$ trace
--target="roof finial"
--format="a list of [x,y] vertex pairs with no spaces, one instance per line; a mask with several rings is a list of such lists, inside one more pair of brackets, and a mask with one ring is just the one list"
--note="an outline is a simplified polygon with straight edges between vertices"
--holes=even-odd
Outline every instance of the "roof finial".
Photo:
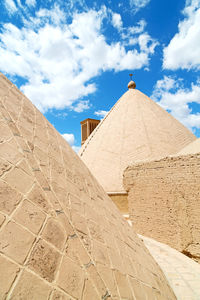
[[132,79],[133,74],[129,74],[131,80],[128,84],[128,89],[135,89],[136,85],[134,81]]

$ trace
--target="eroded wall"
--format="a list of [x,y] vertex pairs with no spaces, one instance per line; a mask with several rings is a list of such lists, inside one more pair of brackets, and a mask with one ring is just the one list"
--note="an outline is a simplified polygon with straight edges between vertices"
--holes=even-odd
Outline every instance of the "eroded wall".
[[161,160],[131,166],[126,169],[124,173],[124,185],[128,193],[129,212],[135,231],[143,235],[150,237],[167,244],[184,253],[192,257],[196,260],[200,262],[200,153],[193,155],[165,158]]

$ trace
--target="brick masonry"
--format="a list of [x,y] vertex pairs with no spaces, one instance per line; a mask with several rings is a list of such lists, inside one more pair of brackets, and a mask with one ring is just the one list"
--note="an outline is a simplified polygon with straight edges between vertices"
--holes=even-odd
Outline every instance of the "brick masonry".
[[81,299],[88,300],[95,299],[176,299],[162,271],[132,229],[123,218],[118,210],[84,164],[55,129],[21,92],[2,75],[0,76],[0,224],[0,299],[47,299],[51,300],[62,299],[66,300]]
[[148,162],[130,166],[124,171],[124,185],[128,193],[128,200],[130,216],[135,231],[139,233],[169,245],[174,248],[186,254],[200,263],[200,153],[190,155],[165,158],[157,161]]

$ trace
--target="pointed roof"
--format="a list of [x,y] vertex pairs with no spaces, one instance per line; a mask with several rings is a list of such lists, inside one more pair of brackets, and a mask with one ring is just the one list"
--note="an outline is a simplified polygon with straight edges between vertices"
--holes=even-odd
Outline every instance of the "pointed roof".
[[175,299],[173,294],[162,272],[142,243],[125,220],[107,195],[77,155],[55,129],[21,92],[4,76],[0,74],[0,282],[0,294],[2,298],[17,299],[82,299],[86,300],[97,299],[132,299],[137,298],[137,293],[145,299],[145,294],[153,300],[158,295],[164,299]]
[[129,90],[120,98],[100,124],[96,128],[83,145],[79,153],[80,156],[89,168],[93,174],[99,181],[107,192],[124,192],[122,181],[123,172],[130,163],[147,160],[157,159],[178,152],[185,146],[196,139],[194,135],[178,121],[148,97],[135,88],[135,83],[132,81],[128,84]]
[[177,155],[182,155],[193,154],[200,153],[200,138],[196,139],[196,140],[189,144],[176,154]]

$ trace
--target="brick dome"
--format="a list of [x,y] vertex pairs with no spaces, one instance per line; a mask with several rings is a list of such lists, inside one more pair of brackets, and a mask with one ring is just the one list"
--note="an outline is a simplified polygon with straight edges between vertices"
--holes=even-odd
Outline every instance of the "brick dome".
[[140,240],[122,217],[118,210],[84,164],[71,148],[55,129],[21,92],[1,74],[0,79],[0,226],[0,294],[2,299],[65,299],[150,299],[175,299],[162,272]]
[[129,84],[129,89],[117,102],[84,143],[79,153],[80,156],[103,187],[108,193],[124,192],[123,183],[123,172],[127,166],[135,162],[158,159],[168,155],[176,153],[184,147],[196,139],[196,138],[190,131],[152,100],[138,90],[134,88],[135,84],[132,80]]

